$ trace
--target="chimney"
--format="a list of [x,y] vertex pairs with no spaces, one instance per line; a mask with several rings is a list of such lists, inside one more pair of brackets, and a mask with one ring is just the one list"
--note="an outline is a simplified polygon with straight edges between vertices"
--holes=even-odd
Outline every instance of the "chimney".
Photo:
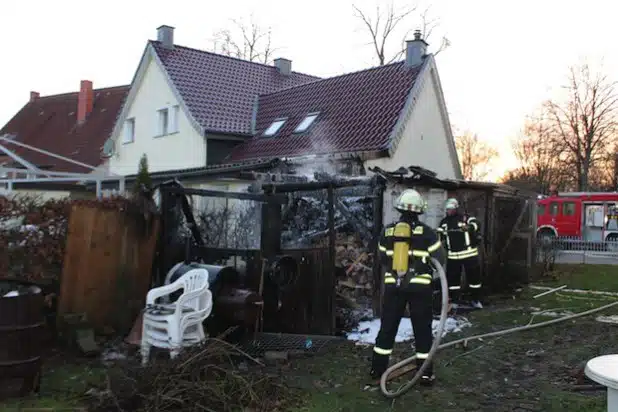
[[165,48],[172,49],[174,48],[174,27],[163,25],[157,28],[157,39]]
[[405,63],[407,67],[413,67],[419,65],[423,62],[423,59],[427,53],[427,48],[428,44],[422,37],[421,31],[417,29],[414,33],[414,40],[410,40],[406,41],[406,54]]
[[274,64],[275,66],[281,74],[286,75],[286,76],[291,74],[291,67],[292,61],[284,58],[278,58],[274,60]]
[[40,96],[40,93],[35,91],[31,91],[30,94],[30,100],[28,101],[32,102],[36,101]]
[[78,96],[77,121],[78,125],[84,123],[87,117],[93,109],[93,99],[94,101],[93,85],[91,81],[86,80],[82,80],[80,84],[80,90]]

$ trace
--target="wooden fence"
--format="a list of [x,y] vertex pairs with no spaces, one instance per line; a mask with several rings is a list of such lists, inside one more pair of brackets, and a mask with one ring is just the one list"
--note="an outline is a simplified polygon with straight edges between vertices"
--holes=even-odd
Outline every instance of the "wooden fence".
[[331,335],[335,333],[335,277],[330,268],[329,250],[325,248],[318,248],[314,249],[303,249],[283,250],[282,254],[292,256],[298,263],[298,276],[296,281],[284,292],[279,312],[280,324],[285,332],[307,334],[314,334]]
[[159,220],[155,217],[150,223],[140,222],[140,217],[123,211],[87,206],[73,206],[69,222],[58,308],[59,319],[66,314],[86,314],[88,320],[96,330],[100,332],[112,329],[121,333],[128,331],[145,302],[145,298],[151,284],[151,272],[158,232]]

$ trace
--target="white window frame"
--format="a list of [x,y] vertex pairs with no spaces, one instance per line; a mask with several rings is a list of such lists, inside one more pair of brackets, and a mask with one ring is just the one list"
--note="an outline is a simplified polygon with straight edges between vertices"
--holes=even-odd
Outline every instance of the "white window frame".
[[178,125],[179,114],[180,110],[179,105],[174,105],[169,108],[168,115],[168,134],[178,133],[179,131],[179,123]]
[[267,129],[265,129],[262,135],[264,137],[272,137],[276,135],[281,129],[285,124],[287,122],[287,118],[277,118],[271,123]]
[[127,144],[132,143],[135,141],[135,126],[136,122],[134,117],[130,118],[127,118],[124,125],[123,132],[122,140],[123,144]]
[[161,109],[157,110],[157,128],[156,137],[160,137],[169,134],[170,120],[170,107],[166,107]]
[[320,112],[314,112],[306,115],[303,119],[297,126],[294,131],[294,133],[303,133],[307,131],[315,122],[319,116]]

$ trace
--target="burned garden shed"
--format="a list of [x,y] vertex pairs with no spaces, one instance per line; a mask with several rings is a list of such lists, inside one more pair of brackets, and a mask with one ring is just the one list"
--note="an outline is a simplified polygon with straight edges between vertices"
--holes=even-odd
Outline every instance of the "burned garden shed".
[[507,185],[487,182],[479,182],[438,178],[435,173],[420,167],[413,166],[393,171],[386,171],[377,167],[370,170],[388,181],[384,197],[384,217],[386,222],[396,218],[392,205],[397,196],[406,188],[415,188],[425,196],[428,202],[428,211],[423,220],[434,228],[445,214],[444,203],[448,197],[457,197],[465,213],[475,216],[481,223],[482,239],[481,255],[483,259],[483,272],[485,283],[492,292],[497,292],[506,287],[511,287],[522,282],[526,282],[535,257],[536,199],[534,194],[526,193]]

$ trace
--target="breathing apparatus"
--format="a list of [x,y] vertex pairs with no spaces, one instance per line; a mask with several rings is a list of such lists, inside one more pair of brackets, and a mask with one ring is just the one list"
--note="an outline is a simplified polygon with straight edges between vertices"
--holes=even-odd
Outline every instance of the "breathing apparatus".
[[[422,228],[413,228],[411,224],[405,221],[400,221],[391,229],[387,229],[393,231],[391,235],[394,237],[392,264],[392,270],[397,276],[397,282],[399,283],[401,278],[406,276],[409,272],[409,261],[412,254],[410,246],[411,237],[417,230]],[[398,199],[395,205],[395,209],[403,214],[409,213],[420,214],[424,213],[427,208],[427,203],[417,191],[412,189],[409,189],[404,191]]]

